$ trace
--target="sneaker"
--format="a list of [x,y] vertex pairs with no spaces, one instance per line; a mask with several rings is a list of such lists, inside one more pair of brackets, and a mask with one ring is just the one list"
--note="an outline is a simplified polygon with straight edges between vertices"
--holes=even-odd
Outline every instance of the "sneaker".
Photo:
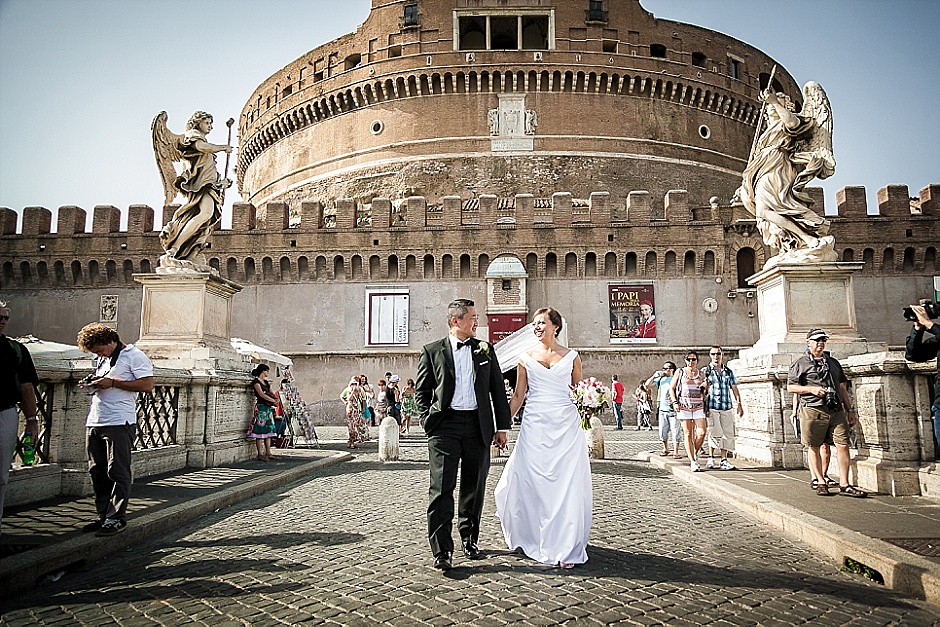
[[127,525],[126,521],[117,519],[107,518],[95,535],[98,537],[103,537],[112,536],[117,534],[124,530]]
[[713,457],[709,457],[706,463],[706,468],[711,469],[715,468],[715,463]]
[[720,470],[734,470],[737,468],[727,459],[722,459],[719,466]]
[[697,461],[693,460],[692,462],[691,460],[690,466],[691,472],[702,472],[702,469],[700,465]]
[[82,532],[95,532],[102,528],[105,521],[104,519],[99,519],[87,524],[82,527]]

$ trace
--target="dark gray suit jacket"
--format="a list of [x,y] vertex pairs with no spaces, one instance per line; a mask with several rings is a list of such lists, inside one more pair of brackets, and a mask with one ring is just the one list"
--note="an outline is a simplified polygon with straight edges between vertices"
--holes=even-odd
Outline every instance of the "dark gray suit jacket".
[[[435,430],[448,416],[455,389],[455,366],[449,337],[423,346],[417,372],[415,397],[422,425],[428,435],[433,435]],[[481,431],[485,445],[490,443],[496,430],[511,430],[511,417],[502,376],[494,348],[491,344],[472,338],[468,347],[473,353],[475,391],[477,400]]]

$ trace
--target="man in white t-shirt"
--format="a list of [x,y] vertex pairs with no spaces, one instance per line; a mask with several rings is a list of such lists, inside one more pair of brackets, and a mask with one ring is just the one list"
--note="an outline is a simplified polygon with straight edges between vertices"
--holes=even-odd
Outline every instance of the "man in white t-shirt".
[[116,331],[102,324],[93,323],[84,327],[78,334],[77,343],[81,351],[97,354],[94,372],[80,384],[92,396],[90,409],[86,422],[86,440],[89,468],[94,490],[98,519],[84,526],[82,531],[95,532],[97,536],[112,536],[126,528],[126,512],[132,480],[131,467],[131,453],[136,431],[137,414],[136,407],[137,393],[153,391],[153,365],[146,356],[132,345],[123,345]]

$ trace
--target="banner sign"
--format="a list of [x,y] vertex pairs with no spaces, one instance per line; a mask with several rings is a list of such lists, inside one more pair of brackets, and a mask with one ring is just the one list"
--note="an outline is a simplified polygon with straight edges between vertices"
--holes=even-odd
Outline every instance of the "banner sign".
[[609,298],[610,344],[656,343],[656,329],[654,287],[652,283],[637,283],[635,284],[608,284]]

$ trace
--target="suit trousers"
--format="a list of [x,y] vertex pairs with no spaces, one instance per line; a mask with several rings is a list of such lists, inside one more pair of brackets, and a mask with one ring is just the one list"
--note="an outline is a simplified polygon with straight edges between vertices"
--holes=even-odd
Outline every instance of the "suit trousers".
[[113,426],[91,427],[87,429],[86,439],[89,471],[93,485],[96,509],[99,519],[103,520],[107,518],[126,520],[126,511],[132,483],[131,456],[136,424],[126,424]]
[[462,541],[477,542],[485,495],[485,486],[490,464],[490,445],[483,442],[477,411],[460,411],[448,410],[448,414],[428,438],[430,469],[430,480],[428,516],[428,536],[433,555],[453,552],[452,524],[454,516],[454,496],[459,474],[460,486],[457,511],[458,517],[458,530]]

